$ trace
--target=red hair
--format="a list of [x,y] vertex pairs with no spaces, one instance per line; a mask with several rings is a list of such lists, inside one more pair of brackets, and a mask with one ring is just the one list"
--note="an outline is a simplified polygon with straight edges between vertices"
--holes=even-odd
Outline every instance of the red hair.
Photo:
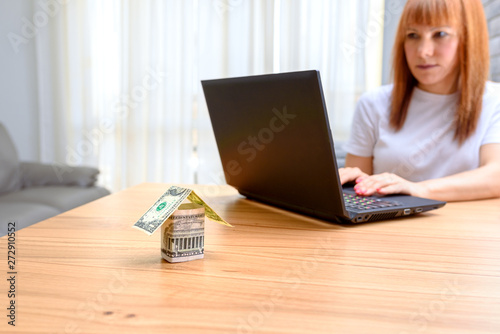
[[485,85],[488,78],[489,64],[488,30],[481,0],[408,0],[402,14],[396,35],[393,51],[393,69],[394,85],[392,95],[390,121],[391,126],[396,130],[400,130],[404,124],[413,90],[418,83],[412,74],[408,65],[404,49],[407,27],[417,24],[433,26],[449,25],[457,28],[459,43],[458,49],[459,69],[458,87],[460,91],[460,95],[455,118],[455,139],[461,144],[475,132],[482,107],[482,101]]

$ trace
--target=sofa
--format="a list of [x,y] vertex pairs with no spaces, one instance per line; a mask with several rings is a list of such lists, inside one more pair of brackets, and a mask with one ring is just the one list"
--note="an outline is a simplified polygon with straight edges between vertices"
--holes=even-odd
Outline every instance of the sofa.
[[95,185],[100,170],[90,167],[76,167],[60,164],[46,164],[34,162],[20,162],[16,149],[5,127],[0,122],[0,236],[6,235],[9,222],[15,222],[16,231],[66,211],[102,197],[111,193],[106,189]]

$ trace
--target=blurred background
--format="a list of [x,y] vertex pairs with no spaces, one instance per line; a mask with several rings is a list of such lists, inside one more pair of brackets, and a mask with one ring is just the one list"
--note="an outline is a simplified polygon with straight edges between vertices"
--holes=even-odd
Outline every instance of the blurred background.
[[[99,183],[114,192],[144,182],[224,184],[224,176],[199,80],[314,69],[320,71],[334,139],[340,141],[347,139],[356,102],[363,92],[390,82],[390,59],[394,34],[405,0],[127,0],[0,0],[0,56],[1,64],[0,89],[0,119],[12,136],[21,160],[58,164],[97,166],[101,172]],[[491,53],[491,78],[500,81],[500,0],[483,0],[489,24]]]

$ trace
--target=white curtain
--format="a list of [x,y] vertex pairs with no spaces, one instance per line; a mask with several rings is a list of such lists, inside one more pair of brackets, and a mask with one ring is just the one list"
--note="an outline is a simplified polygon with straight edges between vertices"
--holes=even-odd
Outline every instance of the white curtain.
[[36,39],[40,124],[40,153],[42,161],[97,166],[101,171],[100,183],[111,190],[116,191],[144,182],[197,183],[225,183],[200,83],[204,79],[310,69],[320,69],[334,138],[342,140],[347,136],[356,100],[363,91],[380,84],[383,7],[383,0],[334,1],[330,0],[109,0],[54,0],[49,8],[43,10],[50,17],[46,29],[41,30]]

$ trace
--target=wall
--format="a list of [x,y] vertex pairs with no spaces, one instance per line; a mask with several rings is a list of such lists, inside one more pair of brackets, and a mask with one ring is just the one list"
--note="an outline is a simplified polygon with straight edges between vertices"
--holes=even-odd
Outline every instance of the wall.
[[391,72],[391,65],[392,50],[396,31],[402,11],[407,0],[386,0],[385,4],[385,8],[383,45],[382,84],[387,84],[391,82],[390,72]]
[[[26,21],[33,21],[33,8],[35,1],[25,0],[0,0],[0,57],[1,68],[0,85],[0,120],[5,126],[11,135],[16,146],[21,160],[38,160],[37,138],[38,134],[38,120],[36,111],[37,105],[36,72],[35,55],[35,38],[25,38],[26,43],[19,44],[17,54],[15,51],[9,37],[13,38],[12,33],[23,38],[23,26],[27,26]],[[24,27],[24,31],[29,35],[29,28]]]
[[483,0],[483,4],[485,9],[486,16],[488,21],[488,26],[490,37],[490,71],[491,79],[494,81],[500,82],[500,0]]

